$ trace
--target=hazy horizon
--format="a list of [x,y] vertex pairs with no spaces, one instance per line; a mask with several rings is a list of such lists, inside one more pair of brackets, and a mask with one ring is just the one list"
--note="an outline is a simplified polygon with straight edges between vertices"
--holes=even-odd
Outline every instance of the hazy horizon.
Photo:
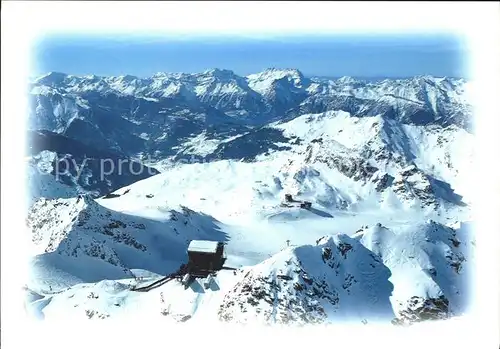
[[259,72],[271,67],[299,69],[305,76],[335,78],[346,76],[363,79],[405,78],[426,75],[442,77],[466,77],[463,66],[465,52],[455,37],[432,35],[338,36],[322,36],[280,37],[261,39],[253,38],[179,37],[175,38],[163,37],[77,37],[65,36],[49,37],[39,42],[35,50],[34,58],[35,68],[31,76],[39,76],[51,72],[59,72],[71,75],[82,76],[86,75],[109,76],[129,75],[145,78],[159,72],[178,73],[198,73],[215,68],[231,70],[238,75],[243,76]]

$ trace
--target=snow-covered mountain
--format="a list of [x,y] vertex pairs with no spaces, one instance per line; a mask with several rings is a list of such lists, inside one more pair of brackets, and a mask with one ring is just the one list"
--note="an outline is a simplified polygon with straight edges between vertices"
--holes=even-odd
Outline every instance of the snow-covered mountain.
[[[243,77],[228,70],[214,69],[199,74],[159,73],[149,78],[74,76],[54,72],[32,81],[29,87],[31,101],[28,176],[31,194],[27,222],[31,236],[33,276],[25,286],[31,300],[29,308],[38,316],[49,318],[71,316],[102,318],[131,315],[160,316],[179,321],[212,320],[216,321],[307,324],[314,323],[391,321],[400,323],[447,317],[464,313],[469,305],[469,277],[474,265],[474,238],[465,222],[471,220],[469,188],[464,173],[473,163],[474,154],[471,111],[466,80],[423,76],[412,78],[371,82],[345,77],[338,79],[306,77],[296,69],[270,69]],[[130,285],[150,282],[179,268],[186,260],[186,248],[191,239],[225,241],[228,257],[226,264],[239,270],[219,272],[213,285],[207,289],[199,279],[186,290],[175,280],[146,293],[134,292]],[[308,210],[282,203],[285,193],[313,204]],[[139,165],[141,170],[106,171],[105,167],[125,162]],[[60,175],[61,162],[76,164],[75,171]]]
[[[131,76],[109,77],[86,76],[80,77],[58,73],[51,73],[37,79],[30,84],[31,103],[30,127],[60,133],[94,146],[116,149],[130,156],[141,154],[163,157],[176,154],[174,149],[191,137],[207,132],[207,138],[217,140],[244,133],[248,126],[264,125],[270,122],[307,114],[316,114],[334,110],[342,110],[354,116],[376,116],[410,125],[456,125],[470,131],[471,125],[471,107],[466,100],[467,82],[461,79],[437,78],[424,76],[401,80],[386,80],[374,83],[345,78],[334,80],[304,77],[297,69],[273,69],[242,78],[231,71],[216,69],[197,74],[181,74],[159,73],[149,78],[140,78]],[[217,125],[215,132],[210,129]]]

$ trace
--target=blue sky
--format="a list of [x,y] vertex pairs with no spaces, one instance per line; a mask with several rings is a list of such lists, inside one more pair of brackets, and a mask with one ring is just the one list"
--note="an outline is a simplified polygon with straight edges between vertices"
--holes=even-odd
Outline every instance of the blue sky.
[[34,54],[35,76],[54,71],[77,75],[131,75],[146,77],[158,72],[200,72],[213,68],[229,69],[241,75],[257,72],[269,67],[286,68],[297,68],[307,76],[349,76],[370,78],[389,77],[405,77],[419,75],[427,75],[459,77],[465,76],[463,69],[464,51],[456,37],[438,35],[364,36],[345,35],[341,36],[294,36],[259,39],[255,38],[203,37],[131,37],[119,36],[109,37],[61,36],[44,38],[35,48]]

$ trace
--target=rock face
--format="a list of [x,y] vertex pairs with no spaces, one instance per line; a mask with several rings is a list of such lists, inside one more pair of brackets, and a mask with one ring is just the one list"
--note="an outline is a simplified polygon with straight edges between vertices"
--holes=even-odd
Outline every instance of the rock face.
[[317,162],[326,164],[329,168],[337,170],[344,175],[356,181],[361,181],[366,182],[379,169],[369,164],[367,160],[357,156],[355,152],[350,151],[336,142],[332,141],[325,141],[321,138],[312,141],[310,145],[306,148],[305,163],[313,163]]
[[405,310],[400,311],[397,318],[392,322],[395,324],[402,325],[431,320],[444,320],[450,318],[451,314],[449,308],[449,301],[443,296],[436,298],[424,298],[415,296],[407,301]]
[[358,242],[345,235],[321,238],[315,246],[303,246],[285,250],[266,261],[241,273],[240,280],[226,295],[219,309],[219,318],[223,321],[250,323],[254,321],[264,323],[296,324],[300,325],[341,321],[355,321],[389,319],[394,316],[389,299],[393,286],[388,280],[390,272],[377,257]]
[[459,195],[455,194],[447,184],[441,181],[439,181],[426,174],[421,170],[418,169],[414,164],[398,172],[392,182],[391,188],[398,197],[405,201],[414,201],[418,200],[421,208],[430,207],[434,209],[438,207],[439,203],[439,198],[453,204],[460,205],[464,205]]
[[394,179],[394,178],[387,173],[378,171],[376,172],[375,172],[371,179],[371,182],[375,184],[375,189],[377,192],[381,192],[391,186]]
[[411,166],[404,169],[397,174],[392,184],[392,188],[395,194],[399,197],[409,201],[416,199],[420,200],[422,206],[426,206],[431,205],[436,206],[436,202],[434,198],[431,184],[427,176],[420,171],[414,166]]

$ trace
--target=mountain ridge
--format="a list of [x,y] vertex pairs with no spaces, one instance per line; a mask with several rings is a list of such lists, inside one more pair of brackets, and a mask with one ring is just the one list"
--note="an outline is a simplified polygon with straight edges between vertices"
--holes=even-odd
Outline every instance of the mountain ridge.
[[272,67],[272,66],[256,72],[252,72],[245,74],[240,74],[230,69],[218,68],[215,67],[196,72],[189,73],[178,71],[180,72],[159,71],[150,75],[146,75],[142,76],[138,75],[111,75],[79,74],[67,73],[60,71],[49,71],[30,76],[30,81],[33,82],[39,79],[53,74],[55,75],[76,77],[103,78],[117,76],[129,77],[137,79],[145,79],[157,77],[163,77],[171,75],[177,76],[202,74],[217,71],[227,71],[239,76],[247,76],[269,71],[296,71],[305,77],[310,79],[312,78],[332,80],[337,80],[343,78],[351,78],[360,81],[368,81],[373,80],[377,81],[386,80],[405,80],[413,78],[423,78],[428,77],[440,79],[448,79],[469,81],[470,79],[464,76],[438,75],[425,73],[405,76],[366,76],[342,75],[306,74],[299,69],[291,67]]

